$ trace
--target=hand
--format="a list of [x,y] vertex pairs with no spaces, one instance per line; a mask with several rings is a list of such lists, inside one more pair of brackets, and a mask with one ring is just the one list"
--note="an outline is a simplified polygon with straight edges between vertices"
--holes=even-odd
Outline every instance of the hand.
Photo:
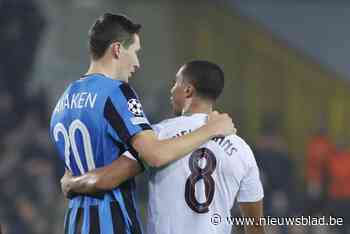
[[60,181],[61,185],[61,189],[63,193],[66,198],[72,198],[74,195],[72,191],[71,192],[70,180],[74,179],[73,178],[73,176],[71,172],[67,170],[66,169],[64,176],[62,177]]
[[216,136],[226,136],[234,134],[236,134],[237,131],[235,127],[231,117],[228,114],[224,113],[218,113],[217,111],[213,111],[212,113],[208,115],[207,127],[208,127],[210,132],[211,132],[213,137]]

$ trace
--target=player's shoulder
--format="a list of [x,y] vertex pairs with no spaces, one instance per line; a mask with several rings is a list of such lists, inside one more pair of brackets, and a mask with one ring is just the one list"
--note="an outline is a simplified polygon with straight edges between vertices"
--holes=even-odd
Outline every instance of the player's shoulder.
[[108,91],[115,90],[115,88],[121,88],[128,89],[132,89],[130,85],[126,82],[121,80],[115,79],[110,78],[103,74],[97,73],[93,73],[95,74],[90,74],[82,76],[82,77],[74,82],[77,85],[85,83],[91,83],[95,86],[99,87],[99,88],[103,87],[104,89],[100,91]]
[[154,126],[158,126],[156,127],[167,129],[175,127],[178,128],[196,128],[205,123],[206,117],[206,115],[196,114],[195,115],[187,116],[184,115],[166,119],[154,125]]
[[178,123],[182,121],[183,121],[184,116],[179,116],[177,117],[169,118],[161,121],[158,123],[152,125],[153,129],[158,133],[164,130],[165,129],[169,129],[169,127],[173,126]]
[[99,89],[99,92],[104,93],[105,96],[111,98],[113,102],[124,102],[124,100],[131,102],[131,105],[140,105],[139,101],[139,97],[138,95],[132,86],[127,82],[121,80],[117,80],[105,77],[104,79],[100,79],[101,81],[101,85]]
[[243,160],[249,162],[254,162],[255,160],[255,158],[252,150],[248,143],[241,137],[236,134],[234,134],[227,137],[232,141],[238,152],[240,152],[240,154],[239,154],[242,159]]
[[239,146],[242,147],[249,147],[248,143],[240,136],[236,134],[231,134],[233,135],[229,135],[228,138],[229,138]]
[[134,88],[128,83],[124,81],[118,80],[111,80],[114,82],[113,85],[109,86],[109,93],[110,95],[123,96],[128,100],[130,99],[135,100],[135,101],[139,99],[139,97],[136,92]]
[[178,122],[182,121],[184,117],[182,116],[178,116],[176,117],[165,119],[154,125],[164,126],[171,125]]

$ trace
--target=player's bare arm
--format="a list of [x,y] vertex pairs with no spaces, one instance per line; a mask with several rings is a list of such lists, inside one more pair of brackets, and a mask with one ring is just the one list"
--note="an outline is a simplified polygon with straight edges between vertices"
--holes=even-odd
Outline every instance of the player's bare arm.
[[[71,197],[77,194],[82,194],[97,195],[103,192],[113,189],[126,180],[138,174],[142,171],[141,167],[137,161],[128,158],[124,156],[122,156],[109,165],[101,168],[96,169],[78,177],[73,177],[69,171],[67,171],[61,180],[61,187],[63,192],[66,197]],[[192,150],[191,146],[200,142],[201,135],[207,134],[209,138],[213,136],[227,134],[231,134],[230,129],[234,132],[232,121],[227,114],[218,114],[216,112],[209,116],[209,120],[206,126],[206,128],[202,127],[201,132],[194,134],[199,136],[193,140],[191,136],[181,137],[179,142],[176,144],[187,146],[188,150]],[[141,144],[142,152],[149,150],[156,153],[151,157],[156,157],[156,160],[151,159],[155,166],[161,166],[175,160],[165,156],[160,158],[163,160],[158,160],[157,155],[161,153],[174,157],[178,154],[176,146],[171,145],[173,140],[161,141],[166,143],[167,146],[157,151],[152,148],[152,141],[159,142],[153,131],[142,131],[141,135],[146,136],[142,146]],[[165,154],[163,150],[168,150]],[[204,142],[209,139],[205,138]],[[222,127],[223,131],[219,131]]]
[[259,225],[259,219],[263,217],[263,202],[261,199],[260,201],[254,202],[245,202],[239,203],[240,208],[242,216],[245,217],[254,218],[255,221],[256,219],[256,225],[246,225],[245,228],[245,234],[265,234],[265,230],[263,225]]
[[98,195],[103,192],[111,190],[119,185],[125,181],[137,175],[142,172],[142,168],[138,162],[127,157],[122,155],[117,159],[110,164],[106,166],[93,170],[81,176],[75,177],[68,171],[64,175],[61,180],[61,187],[63,192],[65,196],[69,198],[75,195],[80,194],[86,194],[94,196]]
[[132,138],[131,143],[135,150],[139,153],[141,158],[149,165],[153,167],[160,167],[183,157],[209,140],[213,137],[220,135],[227,136],[235,133],[236,130],[231,118],[226,114],[221,114],[214,112],[209,115],[207,124],[206,124],[195,131],[189,134],[174,139],[158,140],[154,132],[150,130],[143,131]]

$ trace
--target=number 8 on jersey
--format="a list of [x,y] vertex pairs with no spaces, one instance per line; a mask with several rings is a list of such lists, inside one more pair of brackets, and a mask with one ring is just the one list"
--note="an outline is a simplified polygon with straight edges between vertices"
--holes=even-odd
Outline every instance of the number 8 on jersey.
[[[215,191],[215,184],[214,180],[211,175],[216,168],[216,164],[217,162],[215,156],[212,151],[207,148],[200,148],[192,153],[189,160],[189,167],[191,171],[191,175],[187,178],[185,189],[185,199],[188,206],[194,211],[198,213],[207,213],[209,210],[209,206],[213,200],[214,195]],[[195,184],[201,179],[203,179],[205,187],[205,191],[206,201],[202,203],[198,202],[195,196]],[[204,168],[200,168],[200,162],[204,157],[206,160],[206,164]]]

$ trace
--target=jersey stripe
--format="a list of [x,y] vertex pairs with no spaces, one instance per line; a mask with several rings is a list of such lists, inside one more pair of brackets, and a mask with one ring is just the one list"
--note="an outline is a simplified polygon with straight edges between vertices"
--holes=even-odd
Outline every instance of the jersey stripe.
[[76,220],[77,215],[78,207],[73,207],[71,211],[71,213],[69,223],[69,230],[68,234],[75,234],[75,230]]
[[65,218],[64,231],[65,229],[64,233],[67,234],[69,233],[69,224],[71,212],[71,210],[73,209],[69,208],[66,214]]
[[153,130],[151,126],[148,124],[140,124],[139,126],[144,130]]
[[89,207],[90,211],[90,225],[89,234],[100,234],[100,224],[98,212],[98,206],[91,206]]
[[136,215],[136,210],[132,202],[131,191],[129,191],[130,185],[126,185],[124,191],[120,192],[129,217],[130,218],[129,225],[125,224],[127,219],[123,216],[123,212],[121,207],[117,200],[107,200],[103,201],[98,205],[94,205],[86,207],[81,207],[75,206],[68,209],[65,221],[65,234],[99,234],[103,233],[114,234],[141,234],[141,227]]
[[100,221],[100,229],[101,233],[115,234],[113,232],[113,227],[112,222],[113,222],[110,210],[110,201],[106,200],[99,205],[98,209],[98,213]]
[[82,234],[89,233],[90,225],[89,221],[90,219],[90,209],[88,207],[84,206],[84,214],[83,223],[82,232],[81,232]]
[[119,154],[121,154],[126,151],[130,151],[128,152],[131,153],[133,157],[137,160],[140,165],[142,169],[143,170],[144,170],[144,166],[141,160],[140,159],[139,155],[135,149],[130,145],[127,147],[129,147],[128,150],[126,149],[125,145],[112,139],[115,144],[116,144],[119,149],[120,149]]
[[76,225],[74,234],[75,233],[81,233],[82,229],[83,221],[83,217],[84,209],[82,208],[78,208],[76,220]]
[[105,118],[108,122],[118,134],[118,135],[123,142],[128,142],[130,135],[126,126],[122,118],[114,106],[110,98],[111,97],[108,97],[105,105],[104,112],[104,116]]
[[132,186],[134,186],[134,180],[132,179],[125,182],[121,185],[120,186],[121,193],[125,204],[126,209],[128,213],[132,223],[131,224],[131,233],[134,234],[140,234],[142,233],[141,229],[134,204],[132,197],[133,196],[132,191]]
[[123,214],[122,216],[122,211],[118,203],[119,202],[111,202],[110,205],[110,210],[113,222],[113,228],[114,234],[127,234],[126,231],[126,227],[124,221]]
[[[118,203],[121,209],[123,217],[124,217],[124,223],[127,225],[131,222],[131,219],[129,214],[126,208],[125,202],[122,195],[121,190],[119,185],[117,189],[113,191],[113,199],[115,199]],[[127,231],[128,229],[129,231],[129,226],[127,226]]]
[[122,92],[126,98],[127,100],[132,99],[139,99],[136,95],[134,91],[128,84],[124,83],[119,86],[119,87]]
[[142,172],[145,168],[144,165],[142,161],[139,156],[139,153],[130,145],[129,144],[129,148],[128,150],[132,155],[132,156],[136,158],[140,165],[142,169]]

